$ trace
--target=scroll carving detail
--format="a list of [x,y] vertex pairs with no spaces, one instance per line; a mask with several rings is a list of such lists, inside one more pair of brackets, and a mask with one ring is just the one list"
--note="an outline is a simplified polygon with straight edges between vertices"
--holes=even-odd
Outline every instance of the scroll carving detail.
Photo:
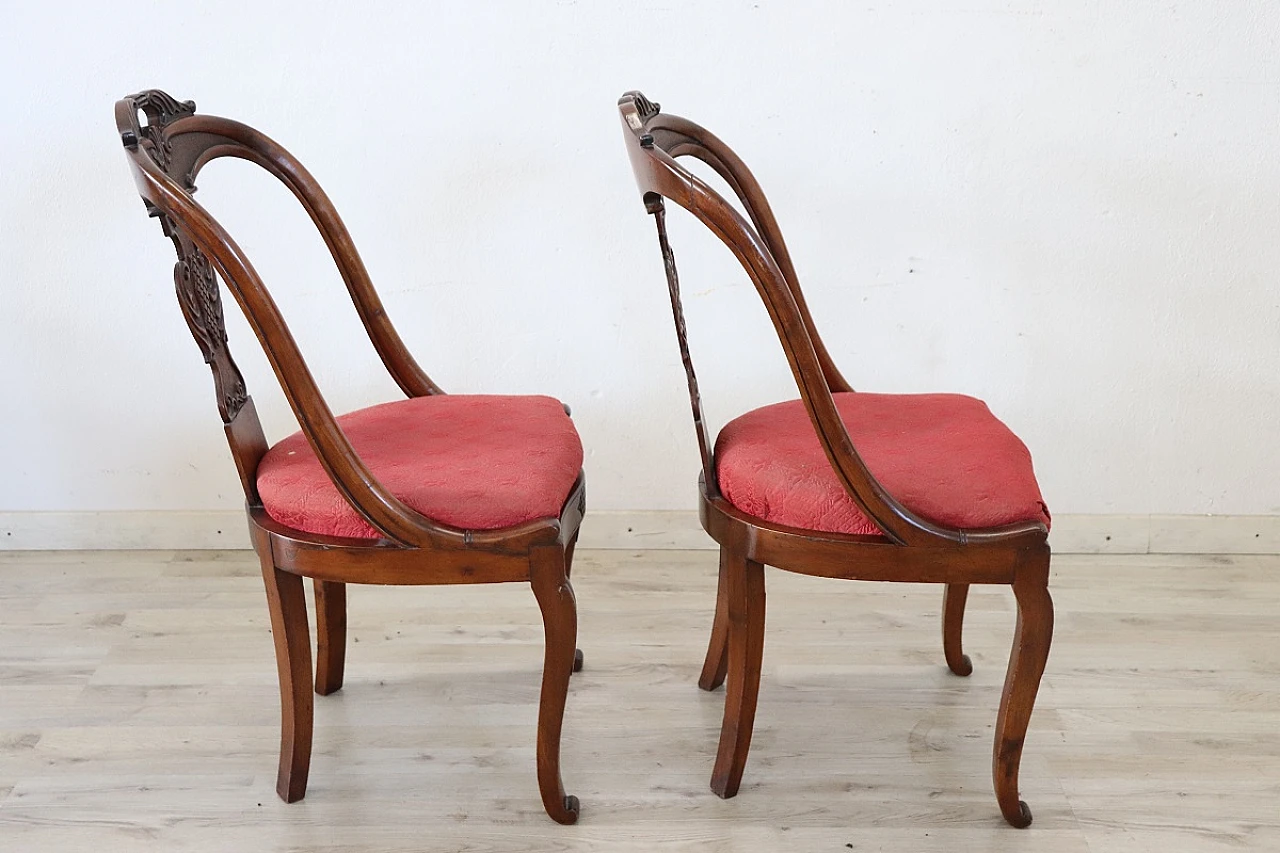
[[219,411],[225,423],[231,423],[247,400],[247,392],[243,377],[228,348],[224,314],[216,272],[206,255],[166,217],[161,216],[162,224],[173,240],[179,257],[174,269],[176,293],[186,321],[213,375]]
[[651,101],[642,93],[638,91],[628,92],[632,99],[640,118],[645,120],[660,112],[660,104]]
[[[205,254],[168,212],[144,198],[148,211],[160,220],[163,232],[173,241],[178,257],[174,270],[176,294],[182,311],[192,334],[213,374],[218,407],[224,423],[232,423],[248,399],[244,378],[229,351],[217,272]],[[188,195],[195,191],[191,175],[177,176],[172,174],[173,150],[168,127],[175,121],[195,114],[196,106],[193,101],[179,101],[161,90],[152,89],[137,93],[125,99],[132,108],[128,128],[122,131],[122,142],[131,150],[142,149],[160,169],[177,181]],[[138,112],[145,114],[148,123],[140,125]]]
[[124,142],[127,147],[134,147],[142,140],[143,148],[162,170],[168,171],[172,161],[172,149],[166,131],[167,126],[176,119],[195,114],[196,106],[193,101],[180,102],[161,90],[152,89],[137,93],[126,99],[134,105],[135,113],[140,110],[147,116],[148,122],[146,126],[140,126],[135,122],[131,137],[127,134]]

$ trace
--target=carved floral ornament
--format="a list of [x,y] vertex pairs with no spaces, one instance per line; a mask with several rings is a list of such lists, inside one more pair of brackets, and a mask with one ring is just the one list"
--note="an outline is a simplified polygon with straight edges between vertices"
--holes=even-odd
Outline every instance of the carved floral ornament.
[[[180,307],[205,361],[213,372],[218,408],[225,424],[233,421],[248,399],[243,377],[230,354],[217,273],[206,255],[168,213],[144,198],[149,212],[160,220],[163,233],[173,241],[178,257],[174,270],[175,287]],[[133,108],[131,127],[122,134],[123,145],[131,150],[143,149],[156,165],[170,175],[173,151],[166,128],[175,120],[195,114],[195,102],[181,102],[161,90],[145,90],[126,99]],[[188,194],[195,192],[189,175],[180,182]],[[147,117],[147,125],[141,125],[137,119],[140,112]]]
[[205,254],[163,217],[167,227],[173,234],[179,257],[174,269],[175,286],[180,306],[205,361],[212,368],[219,411],[225,423],[231,423],[247,400],[247,391],[243,378],[228,349],[224,314],[216,272]]
[[[141,92],[127,98],[134,107],[133,129],[124,133],[123,142],[127,148],[133,149],[141,142],[143,148],[161,169],[168,170],[172,157],[172,149],[164,131],[168,124],[179,118],[195,114],[196,106],[194,101],[180,102],[163,91],[154,89]],[[139,111],[147,116],[147,123],[144,127],[137,122],[136,116]]]

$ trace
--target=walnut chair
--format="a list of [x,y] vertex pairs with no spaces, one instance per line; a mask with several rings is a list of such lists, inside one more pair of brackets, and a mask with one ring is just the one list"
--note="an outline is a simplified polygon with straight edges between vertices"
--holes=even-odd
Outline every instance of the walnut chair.
[[[178,301],[191,331],[213,373],[217,403],[246,498],[249,528],[265,581],[282,697],[282,731],[277,792],[288,803],[304,797],[313,740],[313,691],[326,696],[343,686],[347,583],[436,584],[528,582],[541,610],[545,632],[545,653],[537,731],[537,778],[545,811],[559,823],[574,823],[579,815],[578,798],[564,794],[559,765],[561,731],[570,673],[580,668],[575,597],[569,579],[573,551],[585,506],[582,447],[566,406],[547,396],[446,395],[418,366],[394,329],[342,221],[325,193],[298,161],[270,138],[236,121],[196,113],[194,104],[151,89],[116,102],[116,121],[141,198],[178,250],[175,278]],[[227,155],[252,161],[276,177],[297,197],[323,236],[375,349],[406,398],[335,417],[323,397],[280,312],[252,264],[222,226],[193,197],[196,178],[205,163]],[[240,372],[229,353],[218,281],[219,276],[239,304],[268,358],[302,430],[269,447]],[[317,628],[315,682],[302,578],[313,578]]]
[[[969,675],[972,664],[961,648],[961,629],[970,584],[1011,584],[1017,603],[1017,624],[997,720],[993,764],[994,787],[1002,815],[1013,826],[1026,827],[1033,817],[1018,795],[1018,772],[1024,739],[1051,641],[1053,613],[1048,587],[1050,552],[1047,542],[1049,520],[1025,446],[978,400],[953,394],[903,395],[855,393],[840,374],[817,332],[777,223],[756,179],[729,147],[696,123],[668,114],[636,91],[618,102],[628,154],[647,212],[655,216],[702,461],[699,510],[703,527],[720,546],[720,572],[715,618],[699,686],[711,691],[728,679],[722,729],[710,787],[722,798],[737,794],[750,746],[762,662],[765,603],[763,564],[815,577],[945,584],[942,626],[944,658],[955,675]],[[736,255],[762,297],[791,367],[801,398],[745,413],[725,426],[713,444],[703,416],[697,381],[689,352],[675,261],[664,226],[666,198],[695,215]],[[710,166],[736,194],[747,218],[707,184],[677,162],[690,155]]]

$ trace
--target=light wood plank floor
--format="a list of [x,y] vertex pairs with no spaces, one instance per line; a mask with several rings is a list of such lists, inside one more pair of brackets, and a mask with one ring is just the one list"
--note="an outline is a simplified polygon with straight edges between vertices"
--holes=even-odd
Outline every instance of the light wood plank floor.
[[1001,822],[989,781],[991,737],[1013,622],[1012,596],[1003,588],[974,588],[965,640],[976,670],[968,680],[947,674],[939,641],[940,588],[823,581],[769,570],[765,667],[752,753],[739,797],[722,802],[707,790],[723,695],[695,688],[714,597],[714,552],[579,552],[574,574],[587,669],[572,681],[563,751],[565,784],[584,804],[579,825],[559,828],[542,814],[534,777],[534,732],[542,636],[534,597],[522,586],[350,590],[351,636],[345,689],[317,702],[316,750],[307,799],[289,807],[274,797],[279,695],[257,562],[250,553],[0,553],[0,851],[414,851],[425,850],[970,851],[1166,853],[1280,849],[1280,557],[1057,557],[1052,585],[1058,614],[1056,638],[1023,761],[1022,790],[1036,817],[1030,830],[1016,831]]

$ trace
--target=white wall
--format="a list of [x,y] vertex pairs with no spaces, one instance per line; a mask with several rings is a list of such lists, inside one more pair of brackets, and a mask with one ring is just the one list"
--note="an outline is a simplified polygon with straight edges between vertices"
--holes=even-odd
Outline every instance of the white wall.
[[[211,382],[171,295],[172,250],[136,199],[113,127],[112,101],[150,85],[262,128],[301,156],[339,205],[404,336],[434,378],[451,391],[548,392],[569,401],[586,443],[591,505],[599,510],[691,508],[696,457],[653,229],[634,191],[613,107],[619,93],[638,86],[668,109],[704,123],[740,150],[770,193],[828,343],[855,387],[877,390],[956,390],[981,396],[1028,441],[1050,504],[1059,513],[1280,513],[1280,144],[1280,5],[1143,2],[733,2],[674,4],[576,2],[310,3],[11,4],[0,37],[0,401],[0,511],[236,508],[240,491],[217,421]],[[318,239],[283,190],[244,164],[222,162],[204,172],[200,196],[232,229],[277,293],[338,410],[394,397]],[[796,395],[761,308],[725,250],[686,221],[674,228],[705,397],[717,423],[746,406]],[[295,429],[255,343],[237,319],[231,342],[273,436]]]

